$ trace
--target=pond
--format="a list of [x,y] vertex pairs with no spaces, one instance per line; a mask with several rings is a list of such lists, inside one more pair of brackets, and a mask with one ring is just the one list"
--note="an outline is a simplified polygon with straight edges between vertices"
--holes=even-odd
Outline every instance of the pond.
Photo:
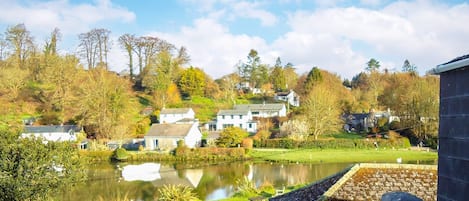
[[158,189],[167,184],[181,184],[194,188],[199,198],[203,200],[216,200],[228,197],[234,194],[235,190],[236,181],[246,177],[259,186],[268,182],[277,188],[299,184],[311,183],[338,172],[352,164],[341,163],[319,164],[289,164],[258,162],[249,162],[230,162],[214,164],[206,164],[158,163],[103,163],[90,166],[89,173],[89,177],[87,183],[72,191],[66,192],[62,195],[58,196],[57,200],[120,200],[124,199],[143,200],[153,200]]

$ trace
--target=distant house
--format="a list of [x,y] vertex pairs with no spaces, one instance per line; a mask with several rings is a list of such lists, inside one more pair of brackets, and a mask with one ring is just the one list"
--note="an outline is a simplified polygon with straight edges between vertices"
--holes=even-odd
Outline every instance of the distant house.
[[160,121],[159,119],[160,124],[171,123],[175,123],[182,120],[187,122],[187,121],[191,122],[190,120],[194,121],[195,119],[195,115],[194,111],[190,108],[171,108],[167,109],[162,109],[160,112]]
[[22,138],[31,137],[42,138],[47,141],[63,142],[64,141],[76,141],[77,139],[77,135],[81,130],[81,128],[75,125],[55,125],[53,126],[25,126],[24,129],[23,133],[21,135]]
[[292,90],[291,90],[287,92],[277,92],[274,97],[275,100],[280,101],[286,102],[292,106],[299,107],[300,105],[299,95],[297,94]]
[[216,125],[216,129],[214,130],[223,130],[224,128],[231,127],[239,127],[247,131],[247,132],[251,132],[253,133],[257,131],[257,123],[253,120],[253,116],[250,110],[220,110],[217,114]]
[[277,117],[286,117],[287,113],[285,104],[242,104],[240,105],[236,105],[234,106],[234,110],[247,111],[251,111],[253,117],[260,117],[264,118]]
[[198,127],[197,122],[192,124],[153,124],[145,136],[144,136],[146,148],[150,150],[169,150],[173,149],[177,147],[177,142],[184,139],[184,143],[190,148],[192,148],[200,146],[202,135]]

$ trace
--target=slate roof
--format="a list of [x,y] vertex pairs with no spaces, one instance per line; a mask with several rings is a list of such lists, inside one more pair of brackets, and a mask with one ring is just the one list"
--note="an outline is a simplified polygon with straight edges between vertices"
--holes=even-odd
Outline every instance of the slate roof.
[[272,200],[326,200],[332,201],[339,200],[381,200],[381,197],[386,193],[400,191],[412,194],[424,200],[436,200],[437,190],[437,165],[419,165],[397,164],[369,164],[365,163],[356,165],[351,168],[346,169],[346,172],[342,172],[303,188],[269,199]]
[[187,136],[193,124],[152,124],[151,128],[149,130],[146,135],[146,136],[167,137],[183,137]]
[[451,60],[448,62],[438,65],[434,68],[428,71],[427,73],[432,74],[438,74],[453,70],[462,68],[467,67],[469,67],[469,54],[465,55],[464,55]]
[[192,109],[190,108],[170,108],[166,109],[167,108],[160,110],[160,114],[183,114],[187,113]]
[[248,115],[249,111],[250,110],[243,110],[245,109],[241,110],[234,109],[232,110],[219,110],[219,113],[218,111],[217,116],[224,115]]
[[75,125],[54,125],[52,126],[25,126],[24,129],[24,133],[66,133],[72,130],[75,132],[80,132],[81,130],[81,128]]
[[236,105],[235,104],[234,109],[239,110],[243,110],[260,111],[276,111],[281,110],[284,106],[284,104],[243,104],[241,105]]

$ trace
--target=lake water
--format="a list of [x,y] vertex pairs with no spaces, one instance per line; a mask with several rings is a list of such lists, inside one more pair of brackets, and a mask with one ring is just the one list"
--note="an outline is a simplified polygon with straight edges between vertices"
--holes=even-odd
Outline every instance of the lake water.
[[236,181],[247,177],[258,186],[268,182],[277,188],[298,184],[311,183],[338,172],[351,165],[342,163],[320,164],[289,164],[258,162],[230,162],[214,164],[208,164],[158,163],[103,163],[90,166],[89,173],[89,179],[86,184],[73,191],[66,192],[57,198],[60,200],[116,200],[126,198],[136,200],[153,200],[158,188],[166,184],[181,184],[194,188],[199,198],[203,200],[215,200],[225,198],[231,196],[235,191]]

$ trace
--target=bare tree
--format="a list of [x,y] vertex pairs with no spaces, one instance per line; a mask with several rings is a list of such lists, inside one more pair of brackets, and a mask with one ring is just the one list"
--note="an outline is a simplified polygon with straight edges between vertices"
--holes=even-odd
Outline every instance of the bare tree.
[[108,66],[107,57],[110,49],[111,43],[109,36],[111,32],[106,29],[93,29],[86,33],[79,34],[79,38],[80,42],[79,47],[79,51],[81,54],[81,56],[85,58],[89,69],[95,68],[99,65],[100,66],[104,66],[107,70]]
[[8,54],[8,44],[6,40],[3,35],[4,34],[0,34],[0,61],[4,61],[6,58]]
[[124,48],[128,55],[129,59],[129,67],[130,79],[133,79],[134,75],[133,68],[133,50],[135,49],[136,43],[136,39],[134,35],[129,34],[125,34],[119,37],[119,42],[122,48]]
[[9,44],[13,51],[14,56],[17,58],[17,63],[19,68],[25,68],[25,62],[28,57],[34,52],[34,48],[33,39],[29,32],[26,28],[24,24],[19,24],[12,27],[9,27],[6,32],[6,40]]
[[57,42],[61,40],[61,34],[59,29],[57,28],[55,28],[52,32],[50,38],[50,39],[45,41],[44,54],[47,55],[56,55],[57,53]]

